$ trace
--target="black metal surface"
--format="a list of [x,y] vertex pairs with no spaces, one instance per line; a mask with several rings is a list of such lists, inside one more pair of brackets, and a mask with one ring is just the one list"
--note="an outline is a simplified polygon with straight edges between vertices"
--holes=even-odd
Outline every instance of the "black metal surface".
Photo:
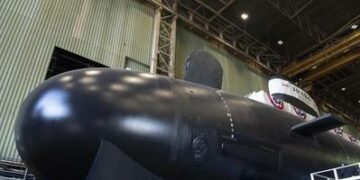
[[185,75],[184,80],[200,84],[219,89],[221,89],[222,85],[222,77],[223,73],[222,68],[220,64],[217,59],[208,53],[205,52],[201,50],[197,50],[197,51],[192,52],[186,60],[185,67]]
[[346,124],[332,114],[327,114],[313,120],[301,123],[292,127],[291,130],[296,133],[307,136],[315,135],[313,134],[324,132],[344,125]]
[[164,180],[158,177],[157,177],[152,173],[133,160],[125,154],[114,145],[112,143],[105,140],[101,140],[101,144],[98,151],[94,161],[86,177],[86,180],[107,180],[118,179],[141,180]]
[[[245,98],[241,98],[215,89],[188,82],[150,74],[108,69],[83,69],[62,74],[48,80],[32,92],[23,103],[16,127],[16,138],[18,151],[25,163],[39,179],[84,179],[92,163],[99,146],[101,139],[107,140],[144,167],[160,177],[168,180],[177,179],[229,179],[267,179],[286,180],[307,179],[310,172],[321,170],[349,163],[360,161],[360,148],[330,133],[322,133],[311,137],[297,136],[291,133],[290,127],[303,122],[301,119],[268,106]],[[278,163],[268,163],[273,159],[277,159]]]

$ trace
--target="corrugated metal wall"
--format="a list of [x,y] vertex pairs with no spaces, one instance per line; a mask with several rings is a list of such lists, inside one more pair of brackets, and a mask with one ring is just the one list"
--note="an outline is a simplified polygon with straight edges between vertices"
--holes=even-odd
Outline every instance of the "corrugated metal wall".
[[125,62],[125,69],[130,70],[136,71],[139,72],[150,72],[150,66],[148,65],[133,59],[126,57]]
[[177,30],[176,59],[176,77],[183,78],[183,70],[184,62],[188,55],[193,51],[198,49],[202,49],[207,52],[211,54],[219,60],[222,66],[223,70],[223,84],[222,89],[227,91],[238,95],[243,96],[254,91],[263,90],[267,91],[267,77],[251,70],[250,67],[240,60],[233,56],[222,48],[218,47],[202,38],[180,25],[179,25]]
[[57,46],[114,68],[123,68],[125,56],[135,59],[145,64],[150,64],[154,10],[135,0],[23,0],[1,0],[0,7],[0,159],[19,160],[14,143],[13,127],[20,104],[29,91],[41,83],[44,79],[54,47]]

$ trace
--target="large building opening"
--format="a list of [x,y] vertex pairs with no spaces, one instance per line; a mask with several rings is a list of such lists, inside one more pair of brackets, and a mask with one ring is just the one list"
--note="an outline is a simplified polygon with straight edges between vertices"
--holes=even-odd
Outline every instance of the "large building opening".
[[102,64],[89,59],[74,53],[58,47],[55,47],[47,73],[45,79],[47,79],[58,74],[73,70],[85,68],[100,67],[104,67],[108,68],[108,66]]

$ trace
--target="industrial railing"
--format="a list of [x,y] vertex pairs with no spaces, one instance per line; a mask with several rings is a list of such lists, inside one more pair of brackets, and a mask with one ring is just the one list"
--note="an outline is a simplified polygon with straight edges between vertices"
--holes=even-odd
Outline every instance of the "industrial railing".
[[355,163],[357,164],[353,164],[339,167],[331,169],[321,171],[317,172],[311,173],[311,180],[360,180],[360,163]]
[[5,161],[1,160],[0,163],[0,180],[21,180],[19,179],[26,180],[35,180],[35,177],[29,173],[27,167],[22,163],[13,162],[9,161]]

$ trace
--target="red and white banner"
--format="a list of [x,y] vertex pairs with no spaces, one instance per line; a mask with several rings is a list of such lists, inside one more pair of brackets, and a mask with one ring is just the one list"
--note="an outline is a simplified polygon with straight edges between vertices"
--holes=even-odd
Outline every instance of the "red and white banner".
[[288,81],[280,78],[271,78],[268,83],[270,95],[281,99],[306,112],[314,116],[318,116],[319,112],[316,104],[312,98],[304,91],[300,88]]
[[274,97],[263,91],[258,91],[260,92],[254,92],[249,95],[248,94],[248,98],[262,103],[267,104],[281,110],[288,112],[305,120],[311,120],[315,118],[315,117],[308,113],[280,99],[281,98]]

